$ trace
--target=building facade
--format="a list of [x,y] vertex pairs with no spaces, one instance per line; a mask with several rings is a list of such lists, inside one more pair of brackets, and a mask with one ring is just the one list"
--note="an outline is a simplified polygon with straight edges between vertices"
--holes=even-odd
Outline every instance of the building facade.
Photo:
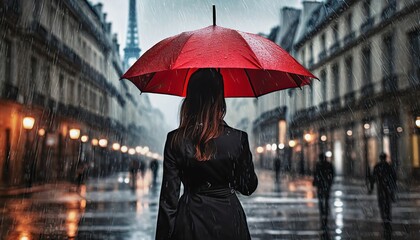
[[[113,143],[135,147],[148,145],[151,150],[160,151],[161,143],[155,140],[158,136],[149,134],[150,130],[149,122],[163,124],[162,116],[156,115],[148,100],[139,94],[131,83],[119,80],[123,70],[116,36],[112,34],[111,23],[106,21],[106,13],[102,13],[102,4],[93,6],[86,0],[44,1],[1,0],[0,5],[1,9],[0,64],[0,173],[2,184],[17,185],[29,181],[48,181],[60,179],[72,179],[75,171],[80,161],[86,161],[92,166],[92,171],[99,175],[106,174],[118,167],[124,154],[111,148]],[[27,120],[33,122],[33,126],[26,127],[23,123]],[[154,117],[159,119],[150,120]]]
[[[291,90],[268,96],[275,104],[271,105],[273,109],[277,106],[286,106],[287,138],[292,141],[289,147],[291,153],[290,160],[294,171],[302,173],[311,173],[314,169],[318,153],[325,152],[336,167],[337,173],[344,176],[360,178],[366,177],[378,159],[379,152],[386,152],[391,163],[400,173],[400,177],[408,179],[419,177],[419,129],[420,125],[419,102],[419,33],[420,25],[418,12],[420,7],[420,1],[403,0],[399,1],[341,1],[329,0],[323,3],[307,1],[303,2],[303,8],[294,38],[293,47],[289,50],[295,58],[319,78],[301,90]],[[286,35],[279,34],[277,43],[282,45]]]

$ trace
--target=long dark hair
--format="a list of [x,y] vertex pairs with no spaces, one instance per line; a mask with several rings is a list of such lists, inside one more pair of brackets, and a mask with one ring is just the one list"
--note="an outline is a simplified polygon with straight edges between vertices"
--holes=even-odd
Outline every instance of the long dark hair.
[[186,96],[182,103],[180,113],[180,122],[179,131],[176,132],[173,143],[178,146],[183,139],[190,139],[195,147],[195,158],[199,161],[205,161],[210,159],[213,155],[215,150],[210,144],[210,140],[221,135],[223,128],[222,122],[226,112],[226,104],[224,96],[224,88],[222,75],[216,69],[210,68],[199,69],[192,74],[188,83]]

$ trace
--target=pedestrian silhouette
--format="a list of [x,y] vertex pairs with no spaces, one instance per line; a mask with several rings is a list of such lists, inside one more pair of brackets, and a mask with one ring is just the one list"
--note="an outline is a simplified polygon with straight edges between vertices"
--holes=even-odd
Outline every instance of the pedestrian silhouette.
[[328,223],[329,205],[329,199],[331,187],[335,175],[335,171],[333,165],[327,161],[324,152],[319,155],[319,161],[317,162],[315,171],[314,175],[313,184],[317,189],[317,193],[319,209],[321,224],[321,229],[325,232],[323,233],[328,233],[327,228]]
[[280,157],[278,156],[274,159],[274,163],[275,177],[275,181],[278,182],[279,182],[280,178],[281,162]]
[[392,222],[391,207],[391,202],[395,202],[396,178],[396,173],[394,169],[386,160],[387,156],[384,152],[379,155],[380,162],[375,165],[372,176],[371,177],[369,194],[371,194],[373,190],[375,182],[377,185],[377,198],[381,216],[383,222],[384,234],[384,239],[391,239],[392,231],[391,220]]
[[153,181],[152,184],[155,185],[157,177],[158,167],[159,169],[159,164],[157,159],[153,159],[153,161],[152,159],[149,166],[152,173],[152,177]]
[[130,163],[130,170],[131,186],[132,190],[134,190],[136,189],[137,175],[139,168],[139,162],[137,160],[133,159]]

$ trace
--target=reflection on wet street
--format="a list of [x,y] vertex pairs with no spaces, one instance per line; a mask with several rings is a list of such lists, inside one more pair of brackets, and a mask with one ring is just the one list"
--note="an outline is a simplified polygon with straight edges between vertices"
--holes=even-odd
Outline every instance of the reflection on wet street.
[[[0,200],[1,212],[0,239],[17,239],[21,240],[48,239],[154,239],[160,183],[152,183],[151,173],[147,172],[144,176],[139,174],[134,180],[128,173],[119,173],[104,179],[90,179],[87,184],[79,187],[66,183],[60,183],[35,186],[30,190],[2,193]],[[318,205],[311,178],[294,178],[284,175],[277,184],[273,179],[272,173],[268,171],[259,171],[260,184],[255,194],[250,197],[240,197],[247,215],[250,230],[253,239],[320,239]],[[363,185],[358,183],[343,183],[339,177],[334,185],[330,201],[331,216],[329,222],[329,234],[332,239],[382,239],[382,228],[376,201],[376,194],[368,195]],[[420,193],[418,188],[400,192],[398,201],[393,208],[393,239],[420,239],[420,222],[418,218],[420,211],[419,205]]]

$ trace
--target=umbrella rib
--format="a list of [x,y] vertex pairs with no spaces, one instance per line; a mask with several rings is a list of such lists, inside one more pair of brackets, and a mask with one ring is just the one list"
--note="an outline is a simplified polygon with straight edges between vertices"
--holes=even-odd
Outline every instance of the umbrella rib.
[[247,69],[244,69],[246,75],[250,84],[255,97],[258,98],[258,97],[255,91],[254,87],[247,71]]
[[289,73],[285,72],[286,73],[286,77],[287,75],[289,79],[293,81],[296,85],[298,87],[302,90],[301,85],[296,82],[290,75]]
[[189,72],[191,68],[188,68],[186,72],[186,73],[183,83],[182,91],[181,96],[183,95],[184,91],[187,78]]

